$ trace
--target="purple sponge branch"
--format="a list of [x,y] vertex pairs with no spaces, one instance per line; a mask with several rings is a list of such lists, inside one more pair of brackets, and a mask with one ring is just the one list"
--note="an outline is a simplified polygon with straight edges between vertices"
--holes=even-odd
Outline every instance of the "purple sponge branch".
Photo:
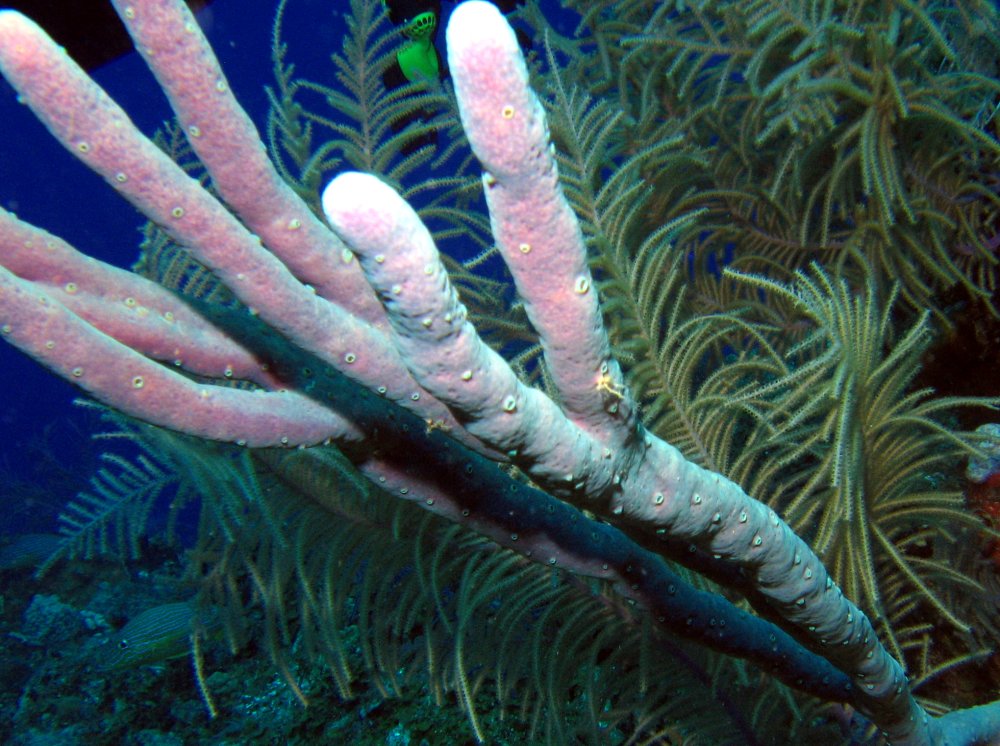
[[[841,593],[816,555],[772,510],[748,497],[736,484],[684,460],[676,449],[642,430],[636,423],[618,367],[609,358],[608,340],[601,324],[581,233],[560,192],[542,108],[532,93],[516,37],[492,3],[468,2],[456,9],[448,28],[449,60],[464,125],[474,151],[487,170],[484,179],[494,232],[538,332],[566,414],[542,393],[523,387],[505,361],[479,341],[416,214],[374,177],[357,174],[339,176],[325,191],[322,204],[333,226],[362,258],[362,265],[386,306],[401,354],[418,381],[453,410],[468,429],[487,444],[501,450],[551,494],[614,519],[619,516],[667,531],[672,538],[690,541],[710,555],[740,566],[795,638],[845,671],[857,685],[854,703],[880,727],[892,743],[930,744],[959,733],[953,721],[945,734],[912,697],[903,668],[880,643],[867,616]],[[971,733],[982,723],[980,717],[969,717]]]
[[253,382],[264,388],[282,388],[282,383],[268,369],[267,364],[237,341],[223,333],[158,284],[130,272],[100,262],[79,252],[56,236],[19,220],[11,213],[0,209],[0,264],[18,277],[60,301],[69,310],[102,332],[151,359],[168,363],[204,377],[224,376]]
[[0,267],[0,334],[35,359],[103,401],[127,414],[203,437],[224,440],[244,440],[259,445],[278,445],[284,442],[321,442],[334,437],[348,440],[360,437],[355,427],[334,412],[319,405],[301,393],[288,391],[251,391],[197,383],[170,370],[95,328],[39,287]]
[[[434,422],[453,429],[457,438],[477,448],[441,404],[423,394],[380,331],[353,313],[354,304],[343,307],[320,296],[312,286],[305,284],[249,230],[133,125],[126,113],[30,20],[14,12],[3,12],[0,27],[0,65],[6,78],[60,142],[202,262],[213,270],[253,313],[346,376]],[[284,433],[278,441],[274,435],[247,433],[243,439],[249,444],[322,442],[325,438],[301,440]],[[186,8],[174,9],[188,18],[184,33],[204,40]],[[98,394],[97,381],[79,383],[111,404],[121,392]],[[301,224],[293,217],[283,221],[281,230],[298,237]],[[328,239],[312,249],[323,255],[323,248],[343,246],[325,227]],[[131,6],[131,21],[137,24],[147,11],[145,5]],[[343,248],[336,249],[336,263],[345,264]],[[87,278],[72,281],[89,292]],[[163,11],[164,3],[150,3],[151,8]],[[259,193],[260,206],[270,202]],[[363,296],[373,296],[366,285]],[[277,194],[277,202],[290,195]],[[227,370],[213,372],[221,378]],[[225,154],[213,156],[225,161]]]
[[122,0],[112,2],[168,98],[195,152],[211,173],[213,186],[239,218],[286,266],[299,281],[315,289],[317,294],[364,320],[382,326],[386,321],[356,264],[345,260],[345,247],[277,174],[249,117],[237,103],[215,56],[190,13],[177,13],[173,0],[144,0],[140,3]]

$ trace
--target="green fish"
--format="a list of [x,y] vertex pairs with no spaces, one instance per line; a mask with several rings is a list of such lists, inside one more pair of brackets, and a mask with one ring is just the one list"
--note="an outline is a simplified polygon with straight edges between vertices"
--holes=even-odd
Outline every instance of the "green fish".
[[9,541],[0,545],[0,571],[30,567],[36,567],[48,560],[52,555],[62,547],[65,541],[65,537],[52,534],[23,534],[12,537]]
[[205,634],[202,611],[192,601],[168,603],[145,610],[133,618],[100,649],[104,657],[100,665],[104,670],[118,670],[144,665],[153,665],[187,655],[191,650],[191,638],[193,634]]

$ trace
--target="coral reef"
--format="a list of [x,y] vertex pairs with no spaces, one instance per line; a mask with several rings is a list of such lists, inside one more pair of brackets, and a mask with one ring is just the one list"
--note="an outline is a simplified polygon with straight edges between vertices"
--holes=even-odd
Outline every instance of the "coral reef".
[[[308,84],[297,84],[277,42],[272,166],[191,17],[167,0],[115,4],[174,106],[182,130],[211,178],[211,192],[131,126],[126,115],[25,18],[0,14],[0,68],[58,139],[127,198],[164,232],[150,229],[146,261],[164,257],[169,269],[152,273],[165,287],[226,286],[224,302],[181,293],[86,258],[48,233],[0,213],[0,301],[4,337],[111,407],[175,431],[247,446],[318,446],[305,463],[285,467],[262,452],[211,460],[165,435],[143,435],[179,455],[176,473],[187,474],[216,507],[202,508],[227,541],[202,573],[217,602],[239,608],[241,574],[264,606],[269,654],[302,702],[279,643],[291,639],[285,586],[291,573],[302,597],[298,624],[317,651],[326,651],[343,696],[349,684],[328,617],[344,609],[314,585],[332,582],[310,529],[285,512],[298,503],[265,498],[258,475],[307,471],[310,458],[359,494],[358,472],[379,487],[537,563],[615,585],[617,596],[646,610],[664,671],[688,654],[675,650],[667,632],[754,663],[822,701],[847,701],[895,743],[974,743],[998,731],[997,704],[954,710],[912,692],[954,668],[990,654],[986,637],[963,618],[978,611],[962,595],[980,586],[960,570],[974,561],[981,526],[952,487],[956,462],[975,451],[975,439],[950,430],[938,418],[977,401],[910,389],[930,330],[936,288],[964,283],[975,298],[992,290],[990,235],[983,235],[997,212],[989,182],[997,141],[966,115],[968,100],[929,99],[921,86],[945,83],[920,71],[946,60],[957,65],[945,33],[951,28],[914,3],[897,8],[887,18],[847,12],[794,18],[731,4],[697,11],[684,39],[667,10],[651,14],[641,2],[584,14],[599,53],[554,34],[537,62],[545,106],[530,89],[516,38],[489,3],[466,3],[448,26],[450,64],[461,121],[483,176],[496,248],[479,223],[433,197],[422,217],[445,218],[486,251],[463,266],[440,259],[421,216],[375,175],[342,174],[323,192],[322,205],[333,232],[313,214],[319,175],[330,170],[331,152],[371,169],[381,146],[394,166],[381,174],[397,184],[433,154],[403,147],[412,131],[365,141],[372,131],[314,116],[297,103]],[[342,113],[381,123],[383,133],[406,110],[449,99],[416,87],[385,93],[371,87],[386,56],[370,58],[374,9],[357,1],[346,96],[326,96]],[[451,683],[481,740],[471,667],[463,645],[475,614],[491,599],[460,594],[454,610],[435,600],[438,617],[451,629]],[[895,151],[927,120],[944,128],[920,142],[928,157],[951,158],[971,186],[944,206],[921,199],[942,193],[938,160],[903,168]],[[518,304],[499,309],[475,266],[501,255],[517,286]],[[449,179],[430,179],[450,200],[471,200],[466,164],[447,146],[436,163],[455,170]],[[687,569],[743,596],[760,616],[697,588]],[[786,129],[791,134],[768,172],[754,154]],[[986,73],[947,71],[995,99],[997,85]],[[744,734],[758,727],[720,694],[720,705]],[[350,515],[332,496],[298,487],[333,515]],[[485,587],[495,593],[512,553],[499,554]],[[735,266],[722,276],[702,269],[734,248]],[[712,40],[669,61],[660,47],[698,46],[690,31]],[[297,525],[291,559],[276,559],[284,532]],[[510,362],[483,340],[504,346],[523,340]],[[336,134],[315,150],[311,137],[321,125]],[[943,252],[958,251],[967,261],[936,268]],[[619,112],[600,86],[618,80]],[[834,49],[874,55],[864,68]],[[754,96],[750,105],[728,87],[746,82]],[[225,506],[252,503],[260,521]],[[658,109],[694,108],[663,123]],[[913,52],[916,34],[930,36],[926,52]],[[835,256],[806,270],[804,257]],[[931,257],[912,248],[928,235]],[[527,9],[525,16],[540,30],[547,22]]]

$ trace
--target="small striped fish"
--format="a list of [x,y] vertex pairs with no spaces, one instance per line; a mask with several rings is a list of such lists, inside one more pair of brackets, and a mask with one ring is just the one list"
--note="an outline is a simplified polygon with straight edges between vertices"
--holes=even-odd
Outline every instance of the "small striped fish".
[[102,669],[109,670],[119,670],[144,665],[158,664],[188,654],[191,647],[190,639],[195,630],[200,628],[199,612],[194,602],[173,602],[147,609],[134,617],[100,649],[104,659],[99,662]]

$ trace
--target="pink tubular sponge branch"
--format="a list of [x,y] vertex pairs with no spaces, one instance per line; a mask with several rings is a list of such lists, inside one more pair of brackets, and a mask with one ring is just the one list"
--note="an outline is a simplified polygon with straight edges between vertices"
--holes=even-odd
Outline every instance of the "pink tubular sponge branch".
[[[319,295],[315,288],[303,281],[225,208],[136,129],[126,114],[33,22],[14,11],[0,11],[0,63],[5,77],[63,145],[202,262],[213,270],[256,316],[351,379],[418,413],[423,418],[450,428],[471,447],[477,447],[441,404],[422,394],[379,329],[354,313],[364,311],[364,297],[374,298],[367,286],[344,307]],[[159,14],[172,9],[178,26],[198,50],[199,65],[211,51],[186,7],[160,0],[130,6],[124,20],[141,26],[147,14],[163,21]],[[327,240],[311,249],[324,256],[324,248],[338,247],[328,266],[353,265],[346,275],[364,279],[340,241],[323,226]],[[304,254],[313,238],[294,215],[282,224],[286,243],[297,242],[298,252]],[[249,445],[321,443],[325,436],[304,440],[262,433],[243,438]],[[119,390],[99,395],[97,387],[110,381],[78,381],[99,398],[113,403],[123,395]],[[12,232],[3,239],[4,253],[23,255]],[[206,159],[225,161],[234,155],[228,150],[222,154],[205,153]],[[67,280],[89,292],[88,279],[83,276]],[[277,201],[294,197],[284,184]],[[166,64],[170,56],[154,57],[157,64]],[[258,193],[256,204],[267,205],[269,201]],[[228,97],[228,86],[221,86],[218,96]],[[17,266],[33,264],[18,258]],[[210,371],[191,370],[209,376]]]
[[417,381],[457,412],[467,428],[488,445],[504,451],[544,489],[563,500],[614,519],[619,516],[665,530],[671,537],[693,543],[711,556],[739,565],[799,642],[832,662],[857,684],[853,702],[894,744],[969,743],[999,726],[1000,703],[971,712],[964,722],[957,712],[947,722],[932,719],[912,697],[902,666],[883,648],[867,616],[841,593],[814,552],[769,508],[747,496],[735,483],[684,460],[678,451],[639,426],[617,364],[611,360],[580,230],[560,190],[542,108],[533,94],[515,35],[493,4],[472,0],[455,10],[448,28],[449,59],[464,128],[485,171],[484,182],[494,234],[538,334],[563,407],[521,384],[503,359],[489,351],[479,339],[441,266],[429,234],[406,204],[372,176],[348,173],[334,180],[323,195],[323,207],[332,225],[362,258],[362,266],[386,307],[400,352]]

